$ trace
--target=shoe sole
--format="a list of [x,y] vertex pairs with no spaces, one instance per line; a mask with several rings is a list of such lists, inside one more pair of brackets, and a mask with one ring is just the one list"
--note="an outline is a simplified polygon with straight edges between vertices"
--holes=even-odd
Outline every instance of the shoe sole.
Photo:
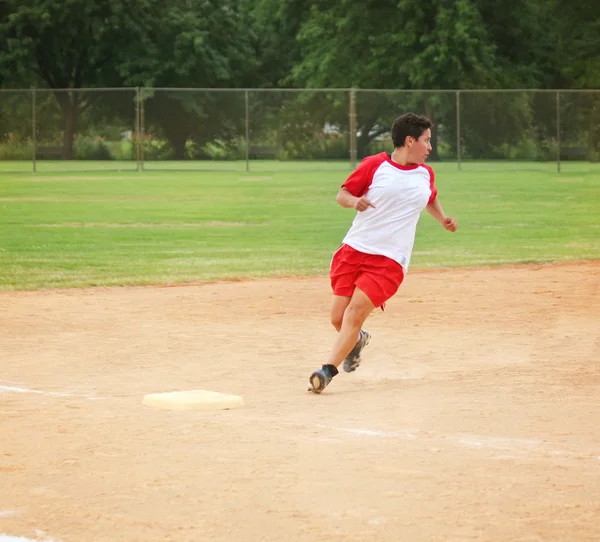
[[310,383],[309,384],[308,391],[312,392],[316,394],[320,394],[325,388],[325,386],[321,387],[323,383],[321,379],[320,375],[315,373],[316,374],[311,375],[310,380],[309,378]]

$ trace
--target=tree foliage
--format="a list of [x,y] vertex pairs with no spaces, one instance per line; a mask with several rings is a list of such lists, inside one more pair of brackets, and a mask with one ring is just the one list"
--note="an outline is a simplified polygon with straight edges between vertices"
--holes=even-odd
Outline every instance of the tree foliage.
[[[0,0],[0,88],[41,87],[53,90],[56,110],[44,102],[53,119],[60,117],[64,159],[73,157],[73,136],[82,124],[97,124],[117,115],[133,123],[131,101],[94,99],[70,89],[95,87],[214,88],[260,88],[299,87],[416,90],[503,88],[594,88],[600,86],[600,3],[586,2],[572,5],[554,0],[432,0],[428,2],[363,0],[56,0]],[[207,144],[232,145],[244,134],[244,94],[155,90],[144,93],[146,130],[168,143],[172,158],[201,157]],[[282,98],[255,96],[251,108],[256,118],[250,131],[261,139],[272,140],[277,131],[291,154],[291,142],[307,150],[311,137],[321,137],[324,125],[333,126],[346,138],[350,129],[346,102],[335,95],[299,95]],[[357,98],[358,155],[363,155],[388,128],[393,114],[410,108],[432,116],[448,148],[456,149],[458,143],[450,126],[457,113],[454,101],[442,93],[362,92]],[[482,153],[495,153],[499,144],[497,133],[477,125],[486,116],[509,132],[525,133],[524,127],[550,106],[543,100],[515,94],[498,100],[497,107],[478,97],[469,99],[470,111],[462,125],[473,149],[479,136]],[[576,124],[588,124],[586,145],[597,148],[600,105],[592,97],[580,106],[565,99],[565,111],[579,111]],[[552,122],[539,122],[536,130],[548,139],[556,128]],[[8,94],[0,117],[9,120],[6,112],[11,109]],[[10,95],[24,113],[29,105]]]
[[30,85],[42,85],[55,90],[55,97],[62,111],[64,128],[63,149],[63,159],[70,159],[73,155],[73,139],[79,117],[86,107],[85,95],[61,90],[85,87],[117,86],[123,83],[116,69],[116,63],[122,49],[144,32],[144,21],[151,16],[151,0],[6,0],[0,26],[0,72],[11,73],[12,79]]
[[[240,12],[240,0],[183,0],[176,2],[165,2],[157,8],[158,16],[151,21],[149,30],[142,40],[124,52],[119,68],[125,84],[132,86],[183,88],[236,88],[252,83],[257,64],[252,48],[252,32]],[[217,139],[225,143],[237,134],[242,134],[244,117],[243,104],[240,100],[227,100],[224,94],[201,92],[171,92],[164,90],[145,92],[146,127],[167,139],[173,151],[172,158],[200,157],[186,153],[186,145],[192,140],[199,149],[209,141]]]

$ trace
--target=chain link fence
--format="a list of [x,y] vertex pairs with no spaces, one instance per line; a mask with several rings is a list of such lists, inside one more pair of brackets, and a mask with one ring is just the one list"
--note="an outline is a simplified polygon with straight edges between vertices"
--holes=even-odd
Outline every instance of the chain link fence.
[[349,112],[349,96],[347,92],[331,90],[309,91],[296,91],[249,91],[247,95],[248,111],[248,122],[247,155],[249,167],[258,166],[265,170],[277,168],[277,163],[293,164],[300,169],[325,169],[336,164],[347,168],[350,159]]
[[242,171],[351,169],[366,155],[393,149],[390,130],[393,119],[402,112],[413,111],[427,115],[434,121],[432,162],[456,163],[458,169],[540,169],[549,171],[600,168],[600,91],[540,90],[468,90],[426,91],[331,89],[205,89],[123,88],[116,89],[20,90],[0,90],[0,171],[141,170],[223,170]]
[[137,89],[67,90],[45,90],[13,91],[0,90],[0,171],[51,171],[112,169],[116,170],[137,169],[137,136],[139,132],[137,108]]

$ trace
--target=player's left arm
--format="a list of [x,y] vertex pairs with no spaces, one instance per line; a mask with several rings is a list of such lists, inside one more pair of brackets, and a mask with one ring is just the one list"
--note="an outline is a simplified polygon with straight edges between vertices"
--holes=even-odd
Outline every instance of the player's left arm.
[[447,230],[453,232],[457,231],[457,220],[451,217],[447,217],[438,198],[438,192],[435,183],[435,175],[433,169],[428,166],[424,166],[427,170],[429,174],[429,185],[431,193],[426,208],[430,215],[434,218]]
[[434,199],[427,204],[426,209],[431,216],[439,222],[447,231],[456,232],[458,224],[456,219],[449,217],[447,217],[439,200],[436,196]]

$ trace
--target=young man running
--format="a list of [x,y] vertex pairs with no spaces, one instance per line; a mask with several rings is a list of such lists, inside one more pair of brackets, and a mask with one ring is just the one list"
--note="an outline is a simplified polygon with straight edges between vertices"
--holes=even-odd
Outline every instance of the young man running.
[[331,263],[330,276],[334,297],[331,314],[331,321],[338,333],[326,364],[312,374],[309,379],[309,391],[320,394],[338,373],[338,367],[344,361],[344,371],[352,372],[360,365],[361,352],[370,340],[370,334],[361,327],[374,308],[381,307],[396,293],[407,271],[415,239],[416,229],[422,210],[426,209],[446,230],[453,232],[457,230],[457,220],[446,216],[437,197],[433,170],[424,164],[431,150],[431,120],[409,112],[397,118],[391,127],[394,150],[391,154],[385,152],[365,158],[342,186],[335,200],[344,208],[355,208],[358,212],[340,247],[334,255]]

